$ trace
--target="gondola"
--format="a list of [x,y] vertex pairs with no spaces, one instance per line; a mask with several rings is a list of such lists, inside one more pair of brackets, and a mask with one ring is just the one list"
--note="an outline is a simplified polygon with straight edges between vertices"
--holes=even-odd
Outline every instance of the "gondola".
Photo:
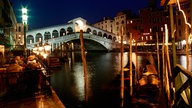
[[141,73],[143,73],[138,81],[138,82],[135,88],[135,92],[133,98],[133,103],[135,103],[137,105],[156,105],[160,104],[158,103],[160,95],[160,80],[158,74],[154,65],[152,64],[147,64],[143,70],[143,72]]

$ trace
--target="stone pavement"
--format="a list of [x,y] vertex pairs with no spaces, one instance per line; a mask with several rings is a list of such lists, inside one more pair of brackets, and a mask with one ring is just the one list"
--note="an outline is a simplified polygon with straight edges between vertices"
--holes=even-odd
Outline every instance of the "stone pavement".
[[50,95],[49,96],[42,93],[37,93],[32,96],[23,98],[15,99],[10,101],[6,101],[2,99],[0,101],[0,108],[65,108],[65,107],[58,97],[54,90],[51,87],[52,91],[52,94]]

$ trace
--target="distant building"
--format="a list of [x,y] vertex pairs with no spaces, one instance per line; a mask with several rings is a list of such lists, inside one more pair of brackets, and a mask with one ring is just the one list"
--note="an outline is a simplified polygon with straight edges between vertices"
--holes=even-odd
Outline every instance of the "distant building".
[[[15,42],[15,47],[18,47],[22,45],[23,47],[24,43],[24,25],[21,23],[17,23],[16,31]],[[28,31],[28,26],[26,26],[26,30]]]
[[130,18],[127,22],[128,32],[131,33],[132,33],[133,40],[132,41],[142,45],[147,44],[155,43],[157,39],[156,37],[156,33],[158,33],[158,39],[161,43],[162,42],[163,36],[163,32],[165,32],[164,28],[166,23],[169,29],[170,27],[170,22],[169,13],[168,11],[164,11],[164,9],[160,9],[154,8],[148,7],[150,8],[144,8],[139,11],[139,13],[138,17],[131,19]]
[[[21,23],[17,23],[17,22],[14,11],[13,10],[11,2],[8,0],[0,0],[0,43],[1,45],[5,45],[5,48],[8,50],[17,49],[18,47],[21,51],[23,47],[24,43],[24,25]],[[27,25],[26,30],[28,30],[28,26]]]
[[124,43],[128,43],[129,41],[129,35],[127,29],[127,25],[126,24],[127,20],[133,17],[133,16],[130,10],[123,10],[125,11],[118,12],[114,19],[116,21],[114,22],[115,24],[114,23],[115,28],[114,32],[117,36],[117,38],[120,42],[121,38],[122,33],[121,35],[122,30],[122,26],[123,28],[124,33],[123,31],[124,41]]
[[[177,9],[175,13],[176,13],[175,21],[176,29],[175,33],[176,39],[176,40],[178,43],[178,44],[177,48],[180,49],[184,49],[187,42],[186,41],[186,35],[188,35],[189,36],[192,31],[191,31],[190,27],[186,24],[185,25],[185,20],[182,12],[181,12]],[[184,12],[186,17],[186,21],[190,24],[192,24],[192,6],[190,9],[190,5],[189,1],[187,2],[185,2],[181,4],[181,8]],[[188,38],[188,43],[191,44],[192,42],[192,36]]]
[[103,20],[98,22],[92,25],[100,29],[105,30],[109,32],[112,32],[113,34],[114,30],[114,19],[113,19],[109,17],[104,17]]
[[123,33],[124,38],[124,42],[127,43],[128,39],[127,34],[126,23],[127,19],[132,17],[131,11],[129,10],[123,10],[125,11],[118,12],[114,18],[114,19],[108,17],[104,17],[102,21],[96,22],[98,23],[93,24],[93,26],[103,30],[105,30],[109,32],[114,33],[116,36],[117,41],[120,41],[121,37],[120,39],[122,26],[124,30],[124,35]]

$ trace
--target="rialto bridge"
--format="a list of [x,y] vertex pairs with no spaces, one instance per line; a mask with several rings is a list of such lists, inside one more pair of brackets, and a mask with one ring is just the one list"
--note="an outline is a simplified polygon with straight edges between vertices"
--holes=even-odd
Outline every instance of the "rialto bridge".
[[32,49],[37,45],[37,46],[41,44],[41,45],[47,43],[51,45],[51,50],[53,51],[58,48],[65,43],[72,43],[76,44],[74,46],[78,47],[79,45],[80,44],[76,45],[79,41],[80,30],[83,30],[83,34],[84,42],[86,50],[100,50],[111,51],[111,50],[120,48],[120,45],[117,40],[116,36],[112,33],[102,30],[92,26],[86,24],[86,20],[82,18],[79,17],[70,21],[66,24],[54,26],[47,27],[33,30],[27,32],[26,35],[26,48],[31,50]]

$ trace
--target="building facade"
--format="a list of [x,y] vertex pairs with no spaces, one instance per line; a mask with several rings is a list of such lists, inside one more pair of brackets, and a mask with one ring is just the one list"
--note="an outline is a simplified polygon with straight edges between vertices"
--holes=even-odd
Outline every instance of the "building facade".
[[[131,41],[136,42],[137,42],[138,45],[151,44],[155,43],[158,37],[159,42],[162,42],[164,34],[163,36],[163,34],[165,31],[165,25],[166,23],[169,29],[170,27],[170,21],[169,12],[164,10],[165,9],[160,9],[154,8],[148,7],[150,8],[145,8],[140,10],[139,13],[138,17],[131,19],[130,18],[127,22],[127,25],[129,33],[132,33],[133,40]],[[170,41],[170,38],[169,39]]]
[[12,49],[15,43],[14,44],[14,39],[16,32],[16,25],[17,23],[15,15],[13,10],[12,5],[9,0],[1,0],[0,3],[0,35],[1,43],[0,43],[1,45],[5,45],[5,48],[8,49]]
[[114,19],[113,19],[109,17],[104,17],[102,21],[96,22],[98,23],[93,24],[93,26],[103,30],[105,30],[109,32],[114,33]]
[[[128,41],[128,35],[126,23],[128,21],[126,20],[132,17],[131,11],[129,10],[123,10],[125,11],[118,12],[114,18],[104,17],[102,21],[96,22],[98,23],[93,24],[93,26],[103,30],[105,30],[109,32],[113,33],[117,36],[116,37],[117,40],[115,40],[120,42],[121,38],[121,34],[124,36],[124,43],[127,43]],[[122,33],[124,34],[120,33],[122,32],[122,28],[124,32]]]
[[[185,17],[181,11],[180,12],[177,5],[174,5],[173,17],[174,18],[170,20],[170,13],[169,6],[165,7],[157,7],[157,1],[155,0],[149,0],[148,2],[148,6],[145,8],[140,9],[138,15],[136,16],[131,13],[132,12],[126,11],[118,12],[117,14],[111,22],[113,26],[109,31],[109,32],[113,32],[116,36],[117,40],[120,41],[121,37],[121,27],[125,28],[123,36],[124,36],[124,41],[128,41],[125,43],[129,43],[129,37],[131,33],[132,35],[132,42],[133,44],[142,45],[151,45],[156,43],[158,38],[159,43],[163,43],[163,38],[165,34],[165,25],[167,25],[168,31],[168,38],[170,45],[172,40],[171,27],[171,23],[170,25],[171,20],[175,21],[174,22],[175,31],[174,34],[177,47],[177,49],[183,49],[185,46],[187,42],[186,41],[186,34],[188,37],[188,43],[191,44],[192,42],[192,33],[191,27],[190,27],[186,24],[186,20],[191,26],[192,20],[192,13],[191,15],[192,9],[192,4],[190,1],[180,2],[181,8],[185,13]],[[102,21],[97,23],[94,26],[99,28],[108,30],[104,24],[105,20]]]
[[[21,49],[23,47],[24,43],[24,27],[23,23],[17,23],[16,30],[16,34],[14,38],[15,42],[15,49]],[[26,26],[26,30],[28,31],[28,26]]]
[[[191,10],[190,6],[191,8],[190,3],[189,1],[187,2],[181,3],[181,5],[180,5],[182,10],[184,11],[182,12],[177,8],[176,12],[175,13],[175,20],[176,30],[175,32],[176,40],[178,44],[177,48],[180,49],[185,49],[186,43],[190,44],[191,46],[192,41],[192,37],[191,33],[192,31],[189,25],[185,23],[189,23],[191,26],[192,22],[192,8]],[[188,42],[185,41],[188,40]],[[187,38],[189,39],[186,39]]]

